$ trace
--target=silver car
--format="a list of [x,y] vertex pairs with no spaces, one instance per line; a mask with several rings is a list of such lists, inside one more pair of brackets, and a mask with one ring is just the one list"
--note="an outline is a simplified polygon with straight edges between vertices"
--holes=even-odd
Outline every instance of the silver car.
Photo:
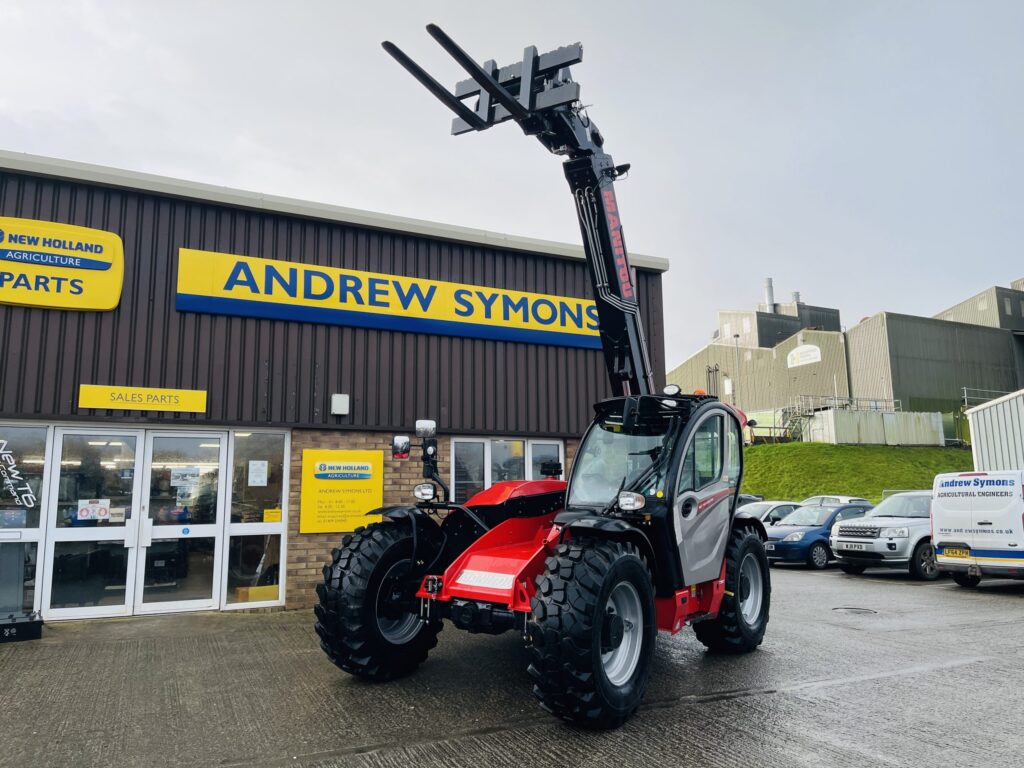
[[750,517],[755,517],[767,525],[775,524],[799,506],[798,502],[790,501],[774,500],[776,501],[759,501],[746,504],[738,508],[737,512]]
[[886,498],[862,518],[846,522],[841,521],[832,527],[830,534],[830,546],[844,573],[859,574],[870,567],[907,568],[915,578],[930,581],[938,578],[939,572],[931,539],[931,522],[930,517],[931,491],[915,491],[894,494]]

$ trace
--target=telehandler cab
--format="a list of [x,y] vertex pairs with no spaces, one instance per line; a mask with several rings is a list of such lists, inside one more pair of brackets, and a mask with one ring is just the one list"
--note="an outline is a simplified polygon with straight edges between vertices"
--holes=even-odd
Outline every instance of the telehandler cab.
[[[614,397],[594,405],[595,417],[583,438],[566,484],[557,463],[544,466],[545,480],[499,482],[458,505],[439,473],[435,422],[417,421],[425,482],[414,489],[418,504],[373,510],[384,519],[345,536],[317,588],[316,630],[331,661],[351,675],[385,681],[412,672],[435,646],[444,620],[473,633],[520,632],[533,651],[529,671],[542,707],[582,727],[618,727],[640,706],[649,677],[657,629],[675,634],[688,624],[711,651],[734,654],[754,650],[762,641],[769,617],[770,581],[761,522],[734,514],[742,476],[743,413],[711,396],[680,394],[676,386],[656,395],[612,182],[629,167],[614,165],[598,129],[584,111],[568,67],[583,60],[579,43],[540,55],[528,46],[521,62],[499,69],[492,61],[479,66],[436,25],[426,29],[471,76],[450,93],[389,41],[383,48],[456,114],[452,133],[482,130],[511,118],[553,153],[566,156],[565,174],[574,195],[599,316],[602,343]],[[395,436],[393,457],[408,458],[412,445],[408,436]],[[475,110],[462,102],[476,97]]]

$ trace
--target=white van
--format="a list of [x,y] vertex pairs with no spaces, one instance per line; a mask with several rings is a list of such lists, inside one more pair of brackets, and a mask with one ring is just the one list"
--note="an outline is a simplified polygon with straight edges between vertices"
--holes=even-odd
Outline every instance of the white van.
[[975,587],[984,575],[997,578],[1024,579],[1024,471],[1006,471],[937,474],[934,481],[931,510],[933,538],[937,563],[940,571],[951,573],[957,584],[967,587]]

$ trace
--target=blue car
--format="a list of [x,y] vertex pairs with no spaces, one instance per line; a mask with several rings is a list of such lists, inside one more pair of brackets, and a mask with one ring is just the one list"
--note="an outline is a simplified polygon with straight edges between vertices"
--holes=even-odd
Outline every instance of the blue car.
[[873,506],[865,502],[851,504],[800,506],[780,521],[767,529],[768,537],[765,549],[770,562],[803,562],[812,568],[820,570],[826,568],[832,556],[828,541],[831,528],[838,521],[862,517]]

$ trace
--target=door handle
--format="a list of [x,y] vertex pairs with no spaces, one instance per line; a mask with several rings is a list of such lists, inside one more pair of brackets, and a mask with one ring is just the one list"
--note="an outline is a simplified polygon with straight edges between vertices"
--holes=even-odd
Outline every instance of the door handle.
[[147,517],[141,520],[142,527],[139,545],[141,547],[150,547],[152,543],[153,525],[153,520]]
[[684,519],[692,515],[696,507],[696,502],[692,497],[687,499],[680,505],[680,513]]

